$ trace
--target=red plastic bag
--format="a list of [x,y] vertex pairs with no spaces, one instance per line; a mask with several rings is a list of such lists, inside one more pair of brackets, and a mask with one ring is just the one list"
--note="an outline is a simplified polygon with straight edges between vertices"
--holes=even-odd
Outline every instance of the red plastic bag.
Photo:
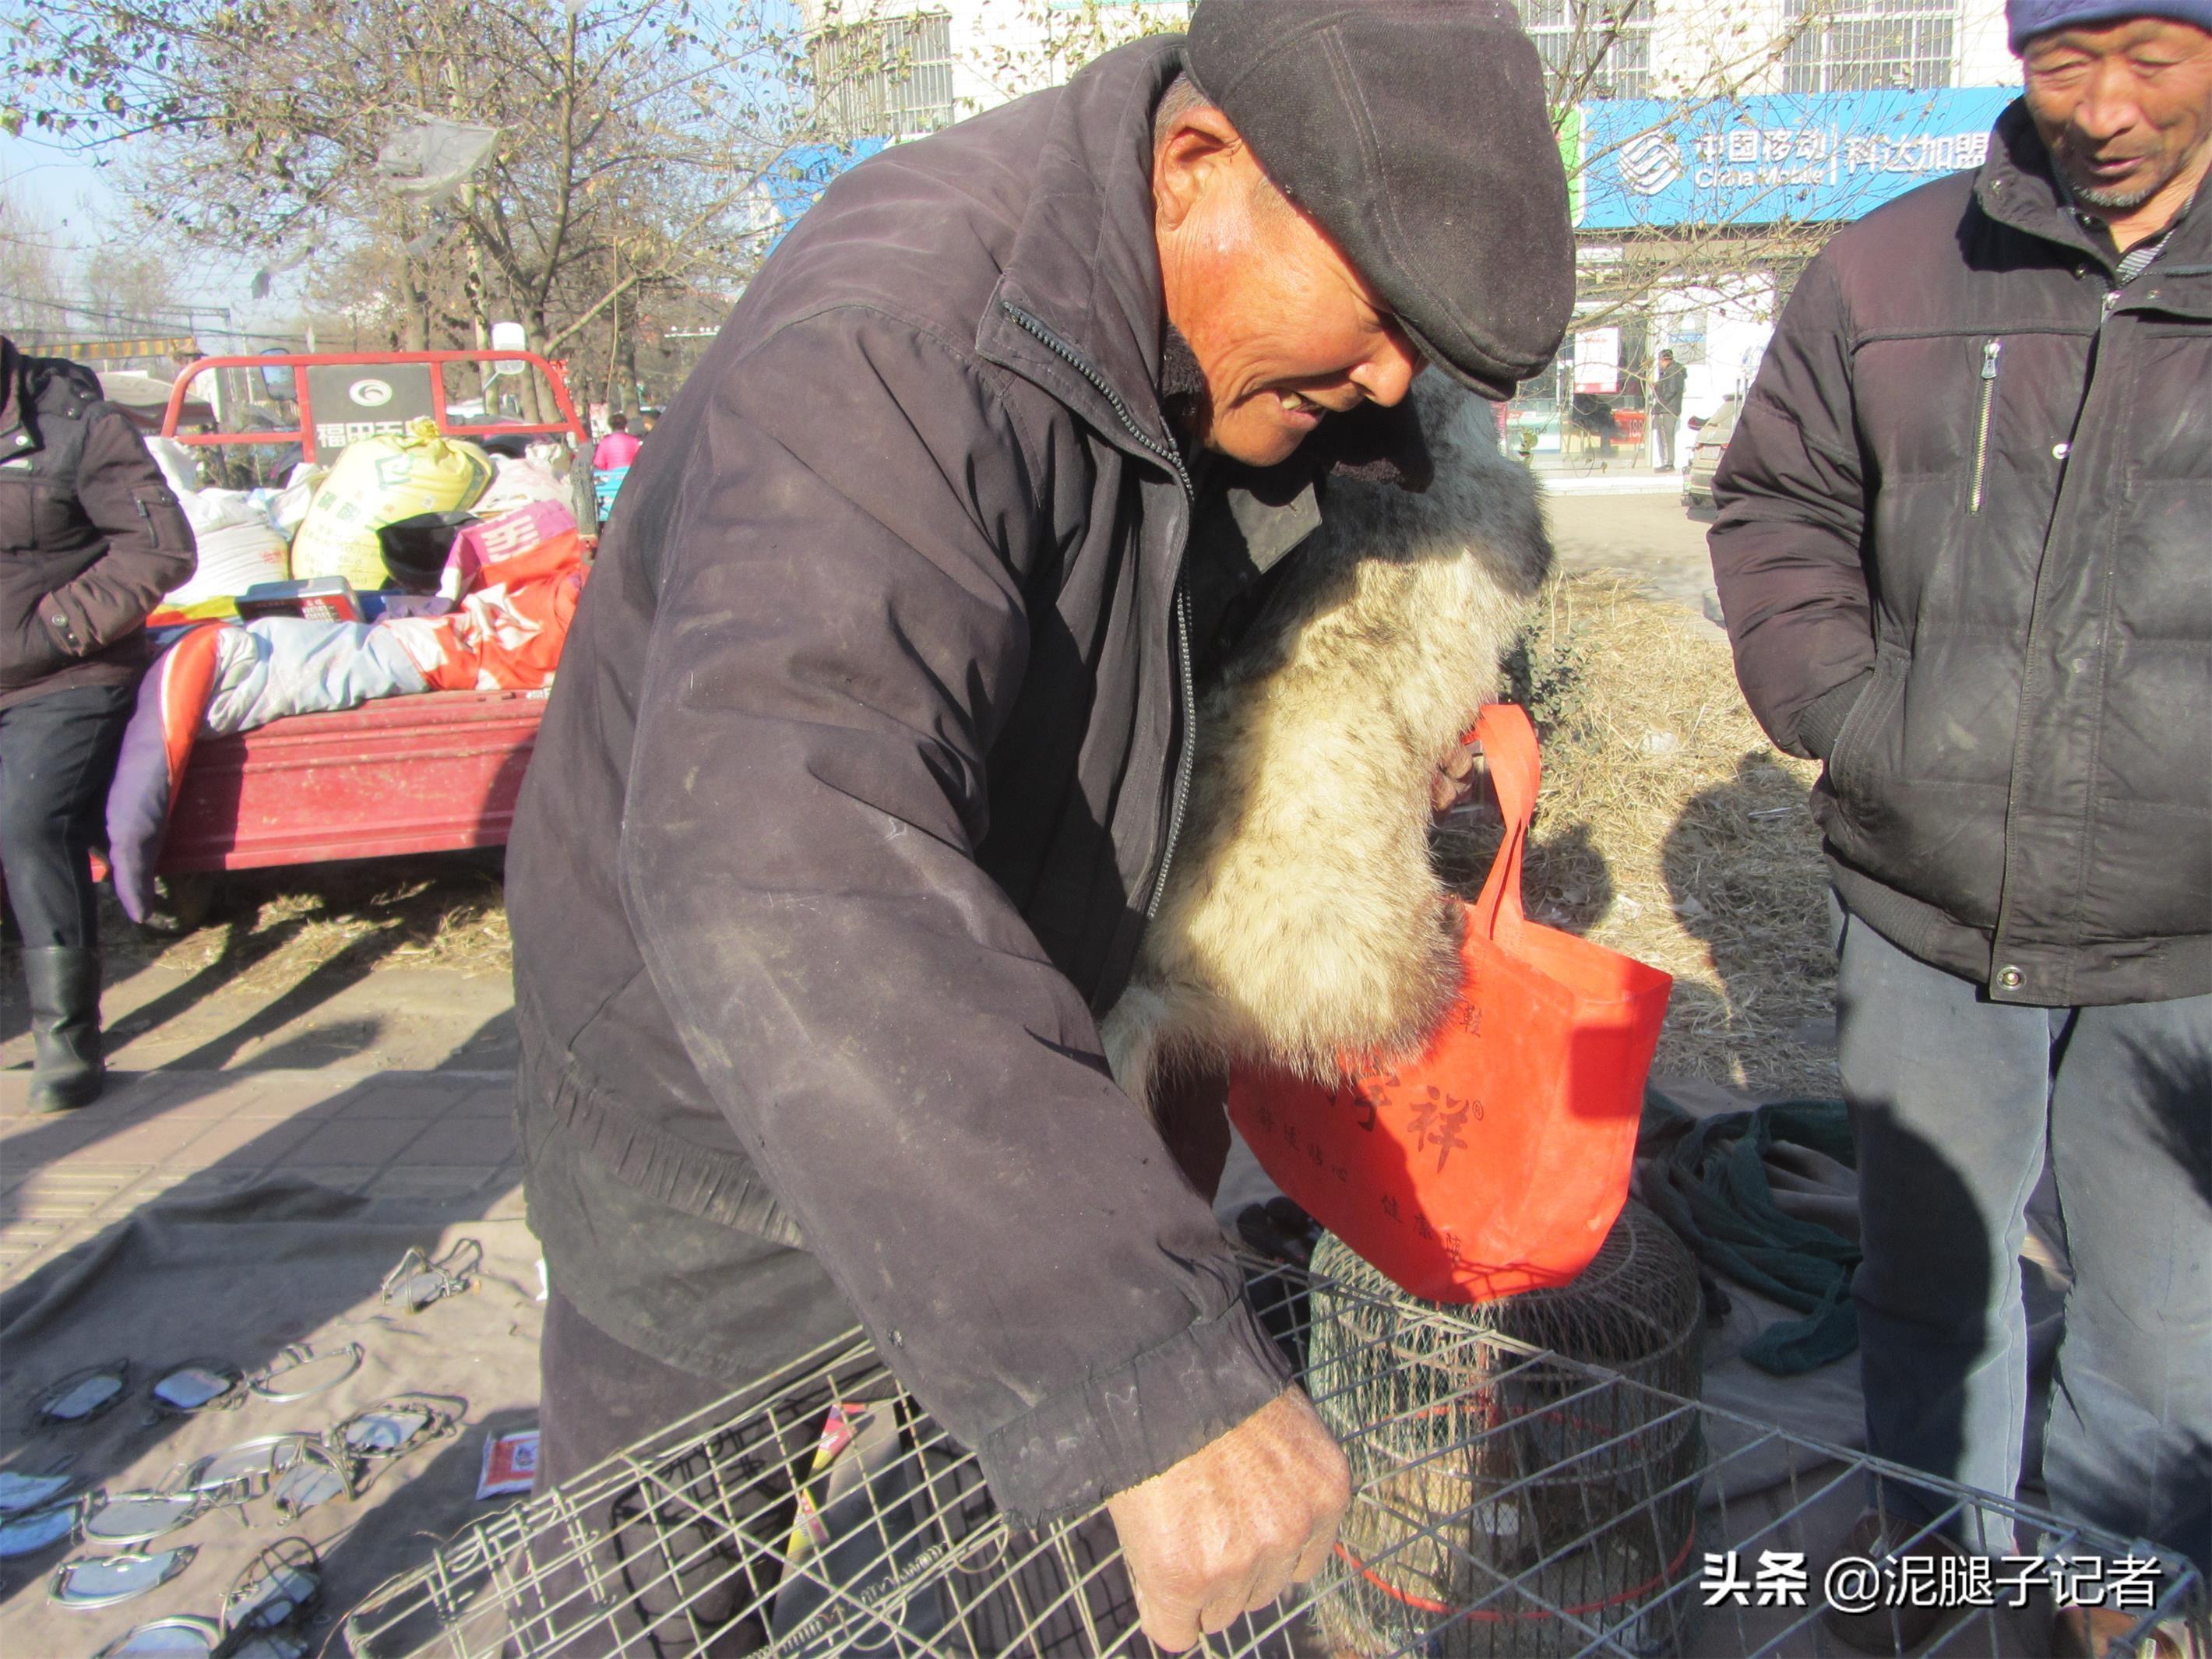
[[1332,1088],[1279,1073],[1242,1071],[1231,1079],[1229,1114],[1270,1176],[1294,1200],[1409,1293],[1444,1303],[1477,1301],[1571,1280],[1595,1255],[1626,1200],[1645,1079],[1667,1006],[1670,976],[1581,938],[1527,921],[1522,905],[1522,866],[1541,769],[1534,730],[1518,706],[1488,705],[1476,725],[1508,831],[1480,897],[1466,910],[1462,992],[1425,1054],[1408,1065],[1352,1073]]

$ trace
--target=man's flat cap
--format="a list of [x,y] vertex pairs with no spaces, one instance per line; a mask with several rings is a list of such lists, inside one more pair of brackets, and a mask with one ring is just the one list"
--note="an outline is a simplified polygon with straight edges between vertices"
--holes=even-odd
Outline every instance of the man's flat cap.
[[1200,0],[1185,45],[1186,65],[1202,92],[1236,126],[1272,179],[1334,239],[1426,356],[1487,398],[1503,398],[1553,358],[1573,308],[1574,254],[1565,174],[1547,111],[1543,65],[1509,0]]

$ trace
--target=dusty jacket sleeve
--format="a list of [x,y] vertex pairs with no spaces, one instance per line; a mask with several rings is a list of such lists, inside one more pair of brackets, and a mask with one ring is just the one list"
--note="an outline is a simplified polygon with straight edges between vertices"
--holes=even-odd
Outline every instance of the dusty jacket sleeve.
[[90,416],[77,475],[76,494],[82,510],[106,539],[106,550],[95,562],[50,594],[37,606],[37,615],[52,646],[67,659],[85,657],[112,645],[140,629],[164,594],[188,580],[196,568],[195,540],[187,519],[137,429],[112,407],[98,407]]
[[1825,758],[1871,672],[1874,657],[1868,584],[1861,556],[1869,489],[1854,427],[1849,319],[1832,266],[1816,258],[1788,304],[1714,480],[1714,498],[1719,512],[1708,544],[1741,684],[1752,709],[1774,740],[1790,752]]
[[1164,1470],[1276,1395],[1286,1369],[1242,1299],[1239,1273],[1206,1205],[1180,1176],[1152,1125],[1109,1077],[1087,1007],[972,854],[985,830],[985,759],[1022,682],[1030,641],[1018,576],[1041,514],[1020,438],[990,387],[945,344],[872,313],[849,310],[787,327],[739,361],[696,433],[665,549],[620,848],[624,894],[654,982],[738,1135],[900,1376],[981,1462],[1000,1505],[1023,1522],[1064,1513]]

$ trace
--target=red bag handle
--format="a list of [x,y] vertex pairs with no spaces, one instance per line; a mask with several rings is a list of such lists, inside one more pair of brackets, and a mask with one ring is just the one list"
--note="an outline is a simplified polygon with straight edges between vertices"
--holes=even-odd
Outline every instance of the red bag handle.
[[1474,908],[1475,926],[1486,939],[1516,939],[1525,921],[1522,894],[1525,850],[1542,771],[1537,738],[1524,708],[1514,704],[1486,704],[1480,710],[1472,735],[1480,744],[1507,831],[1491,872]]

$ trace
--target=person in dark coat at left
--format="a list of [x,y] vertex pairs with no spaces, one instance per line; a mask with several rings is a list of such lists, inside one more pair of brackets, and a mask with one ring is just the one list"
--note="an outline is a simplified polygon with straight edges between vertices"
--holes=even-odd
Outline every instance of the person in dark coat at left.
[[69,360],[28,356],[0,336],[0,857],[9,904],[20,930],[35,1053],[30,1104],[42,1112],[71,1109],[96,1099],[104,1085],[96,910],[88,855],[101,838],[106,794],[140,677],[152,653],[143,624],[163,595],[188,580],[197,566],[194,536],[181,506],[125,412],[103,399],[96,376]]

